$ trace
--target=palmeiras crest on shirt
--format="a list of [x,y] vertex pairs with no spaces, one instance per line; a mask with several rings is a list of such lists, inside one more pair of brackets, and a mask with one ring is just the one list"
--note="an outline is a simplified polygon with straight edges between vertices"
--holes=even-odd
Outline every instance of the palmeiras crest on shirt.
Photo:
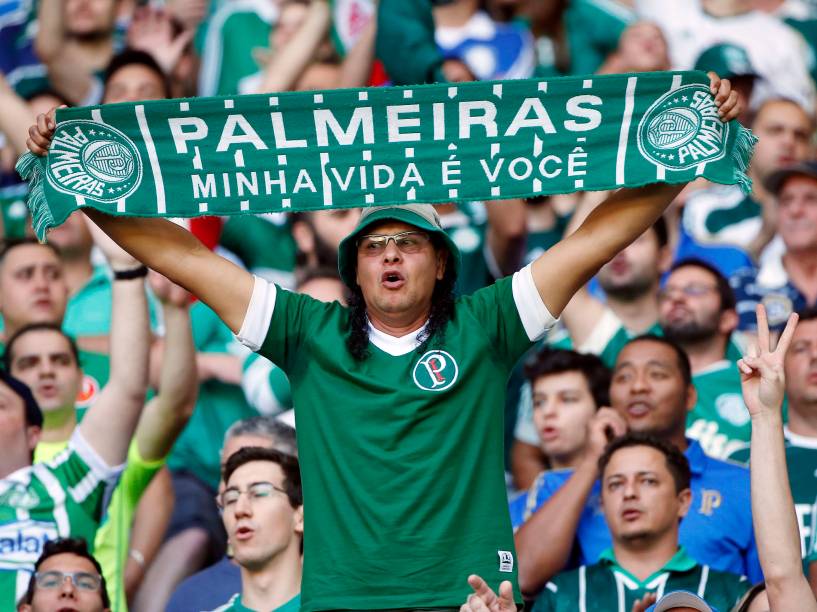
[[687,85],[668,92],[650,106],[638,126],[638,149],[645,158],[658,165],[671,170],[683,170],[721,159],[725,154],[725,146],[730,128],[729,124],[721,121],[714,99],[705,85]]
[[416,363],[413,370],[413,380],[419,388],[429,391],[443,391],[449,389],[456,381],[458,377],[458,364],[451,354],[445,351],[437,350],[432,350],[425,353]]
[[135,191],[142,179],[142,164],[138,150],[132,140],[119,130],[108,125],[86,120],[71,120],[59,124],[49,150],[49,163],[47,169],[47,179],[50,185],[64,193],[107,203],[114,203],[127,197]]

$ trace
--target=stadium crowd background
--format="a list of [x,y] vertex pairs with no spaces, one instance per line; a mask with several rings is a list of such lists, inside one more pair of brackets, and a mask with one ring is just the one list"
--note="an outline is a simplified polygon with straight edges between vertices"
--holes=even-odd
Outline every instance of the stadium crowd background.
[[[233,452],[245,446],[270,446],[296,456],[293,410],[286,376],[270,362],[242,347],[212,311],[152,273],[146,303],[134,293],[116,292],[117,280],[129,280],[139,264],[108,242],[78,213],[49,235],[49,247],[32,240],[23,184],[12,168],[38,115],[60,104],[75,106],[152,99],[438,82],[697,69],[729,78],[747,109],[739,119],[760,138],[749,171],[755,185],[752,194],[700,180],[689,185],[655,226],[611,261],[567,306],[559,323],[518,368],[508,387],[505,425],[507,479],[522,591],[532,598],[558,571],[597,561],[610,543],[599,504],[596,464],[611,432],[646,431],[686,452],[692,471],[692,503],[679,538],[695,561],[761,581],[751,522],[748,462],[751,424],[741,391],[737,362],[756,333],[755,305],[764,304],[772,331],[781,332],[791,312],[801,312],[800,327],[787,363],[786,456],[800,533],[803,567],[817,589],[817,490],[817,96],[817,2],[811,0],[93,0],[0,0],[0,203],[4,244],[0,257],[0,302],[6,370],[29,386],[45,417],[33,461],[58,461],[75,425],[93,411],[112,420],[137,396],[136,428],[115,514],[108,511],[93,551],[102,564],[113,610],[211,610],[242,589],[217,503],[222,469]],[[204,242],[262,278],[327,301],[348,299],[337,272],[337,245],[356,225],[360,211],[353,210],[198,219],[184,222]],[[466,295],[518,270],[575,228],[604,195],[580,193],[521,201],[437,205],[441,222],[464,256],[458,291]],[[14,530],[11,477],[0,491],[0,573],[28,568],[54,536],[45,526],[24,544]],[[85,511],[93,523],[101,517],[108,498],[96,493]],[[655,365],[678,347],[687,354],[666,371]],[[139,355],[144,355],[148,400],[139,395]],[[96,524],[58,535],[93,539]],[[8,581],[22,594],[29,580]],[[4,479],[21,466],[3,464]]]

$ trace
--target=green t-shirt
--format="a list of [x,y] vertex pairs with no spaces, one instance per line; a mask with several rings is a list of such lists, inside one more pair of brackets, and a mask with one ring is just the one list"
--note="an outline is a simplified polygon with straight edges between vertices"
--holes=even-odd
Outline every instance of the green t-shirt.
[[[240,595],[236,594],[225,604],[212,611],[213,612],[267,612],[262,610],[255,610],[248,608],[242,604]],[[282,605],[269,612],[299,612],[301,603],[300,593]]]
[[261,414],[277,414],[292,408],[292,399],[289,381],[283,370],[268,360],[255,353],[250,353],[243,362],[242,387],[247,403]]
[[747,445],[751,437],[751,427],[750,416],[743,400],[741,389],[740,374],[735,362],[725,359],[693,375],[693,383],[697,391],[697,403],[687,417],[687,436],[698,441],[708,455],[719,458],[729,457],[734,451]]
[[416,333],[397,339],[370,328],[370,356],[358,363],[344,347],[349,323],[348,310],[336,303],[328,304],[257,281],[239,338],[284,369],[290,380],[296,413],[305,516],[302,610],[459,607],[470,591],[465,578],[474,572],[494,584],[506,579],[516,583],[515,552],[505,489],[502,430],[506,381],[516,361],[553,321],[539,296],[528,267],[456,302],[452,319],[445,328],[444,343],[416,346]]
[[684,208],[683,221],[685,231],[696,241],[703,244],[727,244],[745,248],[757,234],[760,229],[762,221],[761,216],[762,206],[750,196],[746,196],[738,187],[730,185],[716,185],[708,188],[692,192]]
[[696,563],[682,548],[659,570],[642,581],[617,563],[611,548],[603,552],[598,563],[559,574],[550,582],[536,601],[532,612],[575,612],[579,610],[590,612],[630,612],[635,601],[650,593],[655,593],[659,598],[672,591],[684,590],[696,593],[710,605],[722,610],[730,610],[750,586],[745,578],[711,569],[707,566]]
[[[75,338],[86,336],[104,336],[110,334],[112,303],[112,282],[107,266],[101,265],[95,267],[90,278],[68,301],[62,327],[65,333]],[[159,329],[159,312],[157,302],[151,291],[147,291],[151,328],[155,330]]]
[[[191,417],[172,450],[167,463],[171,470],[191,472],[215,491],[220,477],[220,455],[224,433],[235,422],[258,414],[247,404],[240,386],[226,383],[216,380],[209,380],[200,384],[197,403]],[[191,308],[191,321],[194,344],[198,353],[225,353],[238,352],[242,355],[247,351],[236,343],[231,332],[212,310],[201,302],[195,302]]]
[[0,480],[0,610],[15,610],[17,602],[25,593],[35,561],[41,556],[45,542],[58,538],[79,537],[88,540],[90,549],[104,509],[105,492],[120,470],[106,465],[76,429],[67,449],[49,461],[20,469]]
[[25,203],[25,198],[28,193],[28,187],[27,183],[19,183],[0,188],[0,215],[2,215],[3,231],[3,238],[21,239],[25,237],[28,218],[28,209]]
[[[130,535],[134,512],[143,493],[154,476],[164,464],[164,460],[147,462],[141,456],[134,440],[130,446],[126,466],[112,493],[107,509],[94,539],[94,555],[102,568],[111,602],[111,612],[127,612],[127,600],[124,588],[124,573],[129,549]],[[39,443],[35,449],[35,464],[50,461],[68,446],[68,441],[59,443]]]
[[572,0],[564,16],[570,55],[570,74],[587,74],[594,73],[611,53],[617,49],[619,38],[628,25],[637,19],[633,10],[614,0]]
[[[817,537],[815,533],[817,518],[817,507],[815,503],[817,499],[817,439],[794,434],[784,427],[787,471],[799,528],[801,541],[801,555],[805,558],[810,554],[817,553]],[[734,461],[749,464],[750,450],[747,443],[745,447],[734,452],[729,458]]]
[[213,16],[208,24],[199,77],[199,96],[228,95],[239,93],[254,93],[254,80],[260,82],[259,78],[262,67],[259,57],[269,51],[269,34],[277,18],[276,4],[267,0],[234,0],[221,7]]
[[221,245],[236,255],[248,270],[254,274],[289,289],[294,288],[294,274],[296,254],[296,246],[291,234],[291,226],[284,214],[277,213],[255,216],[230,216],[224,224],[220,240]]
[[[583,353],[591,353],[597,355],[608,368],[614,367],[618,354],[630,339],[642,334],[633,332],[624,327],[621,321],[610,308],[605,308],[603,313],[595,325],[593,330],[586,340],[579,347],[575,347],[569,335],[565,332],[550,338],[548,344],[554,348],[571,349]],[[663,336],[663,331],[656,321],[645,333]]]

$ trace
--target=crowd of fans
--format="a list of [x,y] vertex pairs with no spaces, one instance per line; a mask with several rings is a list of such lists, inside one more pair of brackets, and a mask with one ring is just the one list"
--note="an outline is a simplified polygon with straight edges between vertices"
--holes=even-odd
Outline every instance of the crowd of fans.
[[[729,79],[744,108],[739,120],[759,137],[749,170],[753,192],[699,180],[688,185],[659,220],[576,293],[553,328],[518,364],[509,382],[505,406],[506,479],[521,593],[540,610],[642,611],[671,590],[692,593],[680,605],[746,610],[815,610],[804,576],[817,591],[817,1],[803,0],[0,0],[0,310],[3,346],[0,413],[0,609],[173,611],[298,609],[305,533],[292,393],[284,370],[240,344],[213,309],[128,255],[78,211],[41,244],[33,239],[25,202],[27,187],[12,169],[39,117],[51,108],[170,98],[459,81],[697,69]],[[338,247],[359,223],[360,209],[180,221],[208,247],[261,278],[322,301],[348,303],[354,296],[338,275]],[[465,296],[515,272],[574,231],[606,195],[578,193],[526,200],[435,205],[442,227],[463,256],[456,291]],[[467,610],[513,610],[513,592],[472,575]]]

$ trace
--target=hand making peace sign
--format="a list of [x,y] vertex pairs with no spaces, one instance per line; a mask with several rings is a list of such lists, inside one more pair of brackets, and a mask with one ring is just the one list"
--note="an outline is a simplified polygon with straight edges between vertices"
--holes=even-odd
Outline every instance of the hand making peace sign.
[[756,343],[751,344],[745,356],[738,361],[744,400],[752,418],[768,413],[773,413],[780,410],[785,392],[784,358],[792,339],[798,320],[798,314],[791,314],[775,349],[771,350],[771,341],[765,308],[761,303],[756,308],[758,334]]

